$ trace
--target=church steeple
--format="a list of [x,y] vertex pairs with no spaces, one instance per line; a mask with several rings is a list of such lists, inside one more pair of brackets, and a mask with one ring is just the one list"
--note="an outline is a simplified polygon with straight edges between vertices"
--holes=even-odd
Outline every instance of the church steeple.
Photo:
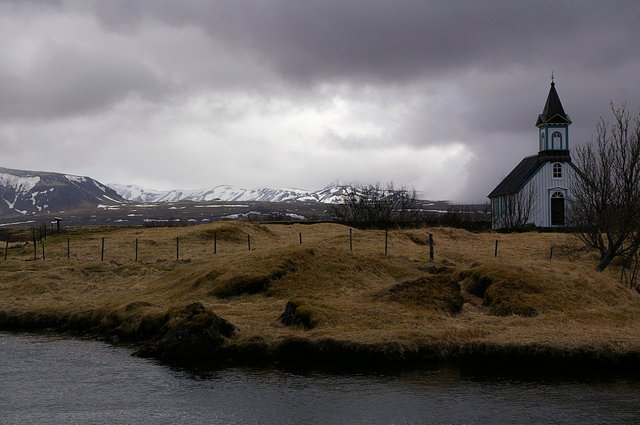
[[571,124],[571,120],[564,110],[556,90],[555,87],[555,82],[551,81],[551,86],[543,112],[538,117],[536,124],[539,127],[546,124]]
[[572,122],[569,117],[565,112],[555,87],[555,83],[552,78],[551,87],[543,111],[537,118],[536,125],[539,129],[539,136],[540,140],[539,147],[539,152],[550,151],[569,151],[568,127]]

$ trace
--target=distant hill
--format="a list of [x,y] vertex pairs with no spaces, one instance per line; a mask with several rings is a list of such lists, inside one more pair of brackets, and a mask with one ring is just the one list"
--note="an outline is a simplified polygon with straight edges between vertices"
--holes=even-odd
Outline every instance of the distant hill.
[[127,201],[110,188],[103,184],[89,177],[79,176],[57,173],[9,169],[0,167],[0,217],[53,213],[84,208],[94,208],[100,205],[112,205],[126,203]]
[[227,185],[219,185],[211,188],[191,190],[168,190],[162,191],[147,189],[134,185],[127,185],[112,183],[106,184],[124,198],[131,201],[152,203],[189,201],[200,202],[216,201],[239,202],[302,202],[335,203],[340,202],[343,195],[350,191],[350,186],[332,185],[317,191],[310,191],[294,188],[286,188],[272,189],[268,188],[254,189],[245,189],[240,187]]
[[[187,224],[204,223],[220,220],[268,220],[285,219],[289,220],[328,219],[332,217],[329,204],[342,202],[345,194],[358,190],[357,186],[333,184],[317,191],[311,191],[295,188],[263,189],[245,189],[237,186],[221,185],[206,189],[192,190],[152,190],[133,185],[105,184],[89,177],[57,173],[9,169],[0,167],[0,226],[6,226],[35,223],[43,217],[55,215],[62,218],[65,225],[156,225],[164,223],[176,224],[181,223]],[[448,212],[452,207],[447,201],[418,200],[416,212],[438,214]],[[482,219],[487,215],[484,205],[466,205],[453,209],[471,220]],[[15,219],[22,216],[27,219]]]

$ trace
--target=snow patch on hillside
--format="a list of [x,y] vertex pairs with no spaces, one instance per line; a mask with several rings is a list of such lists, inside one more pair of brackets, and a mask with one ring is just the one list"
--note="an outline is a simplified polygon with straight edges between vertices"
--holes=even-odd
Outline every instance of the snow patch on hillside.
[[3,199],[10,209],[14,209],[16,203],[21,195],[24,195],[34,188],[40,180],[40,177],[36,176],[22,177],[7,173],[0,173],[0,186],[8,187],[14,190],[14,195],[13,201]]
[[14,188],[17,194],[24,194],[28,192],[35,187],[38,182],[40,181],[40,177],[36,176],[26,177],[22,177],[11,174],[5,173],[0,173],[0,186],[6,186]]
[[70,182],[77,183],[82,183],[86,182],[86,177],[70,175],[65,175],[65,176]]

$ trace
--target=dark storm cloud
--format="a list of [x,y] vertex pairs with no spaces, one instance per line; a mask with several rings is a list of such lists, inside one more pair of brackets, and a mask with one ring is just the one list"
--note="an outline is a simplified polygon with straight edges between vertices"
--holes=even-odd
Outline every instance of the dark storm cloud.
[[460,72],[464,67],[494,69],[515,63],[522,65],[530,64],[537,58],[547,56],[575,55],[592,67],[606,67],[613,61],[627,60],[629,38],[637,35],[636,19],[640,12],[640,4],[634,1],[588,2],[556,1],[525,2],[509,1],[491,1],[473,2],[406,0],[383,1],[377,0],[326,0],[312,1],[284,0],[170,1],[121,1],[95,2],[97,15],[108,25],[121,29],[134,27],[145,19],[154,18],[171,25],[196,25],[206,29],[212,37],[224,40],[234,47],[253,50],[286,76],[304,81],[322,81],[326,79],[352,79],[359,83],[368,77],[386,83],[390,81],[404,83],[409,79],[436,73]]

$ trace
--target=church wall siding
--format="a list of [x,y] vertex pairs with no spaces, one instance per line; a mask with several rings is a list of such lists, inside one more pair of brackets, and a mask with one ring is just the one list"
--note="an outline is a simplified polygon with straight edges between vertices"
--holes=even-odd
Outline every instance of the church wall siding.
[[568,201],[569,191],[571,187],[571,180],[574,172],[573,167],[567,163],[562,163],[562,178],[553,178],[553,163],[549,162],[544,164],[525,186],[522,190],[528,190],[535,186],[536,199],[531,216],[530,221],[539,227],[551,227],[551,193],[556,190],[560,191],[564,194],[567,207]]

